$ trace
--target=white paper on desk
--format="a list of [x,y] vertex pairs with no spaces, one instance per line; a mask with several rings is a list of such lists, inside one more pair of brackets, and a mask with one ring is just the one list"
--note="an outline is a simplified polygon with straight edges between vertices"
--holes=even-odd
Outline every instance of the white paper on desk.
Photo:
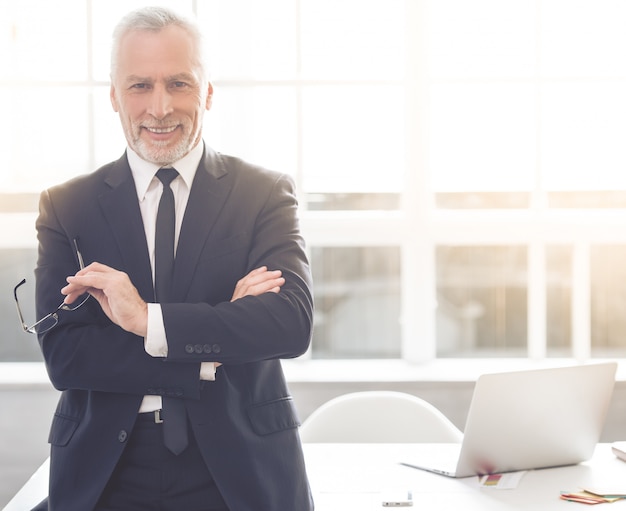
[[610,496],[615,497],[626,498],[626,487],[623,482],[622,482],[611,485],[604,483],[600,483],[596,485],[584,485],[582,488],[583,490],[596,495],[603,496]]
[[492,474],[479,477],[479,486],[491,489],[516,489],[526,471],[519,471],[517,472],[512,472],[497,474]]
[[589,492],[599,495],[607,496],[609,495],[622,497],[626,497],[626,471],[622,468],[622,463],[618,461],[617,464],[609,465],[602,471],[596,471],[595,468],[592,476],[586,482],[579,482],[579,486]]

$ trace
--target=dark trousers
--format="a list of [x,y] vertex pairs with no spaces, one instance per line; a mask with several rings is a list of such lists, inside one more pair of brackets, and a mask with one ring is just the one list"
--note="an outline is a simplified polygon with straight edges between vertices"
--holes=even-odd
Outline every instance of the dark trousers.
[[193,432],[189,431],[189,444],[186,450],[177,456],[164,447],[163,442],[162,424],[155,423],[153,414],[140,414],[124,452],[94,511],[229,511],[226,506],[202,458],[194,438]]

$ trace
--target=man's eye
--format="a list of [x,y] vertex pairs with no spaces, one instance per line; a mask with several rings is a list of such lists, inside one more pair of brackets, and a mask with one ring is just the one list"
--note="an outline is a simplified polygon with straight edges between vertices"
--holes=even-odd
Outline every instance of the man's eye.
[[136,89],[144,89],[148,88],[148,84],[142,83],[132,84],[131,88]]
[[182,88],[187,86],[186,82],[178,81],[174,82],[173,81],[172,86],[175,88]]

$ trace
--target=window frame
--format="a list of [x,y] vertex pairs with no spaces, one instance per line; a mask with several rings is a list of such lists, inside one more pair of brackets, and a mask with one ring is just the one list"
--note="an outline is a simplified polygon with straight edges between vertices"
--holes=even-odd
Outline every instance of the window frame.
[[[302,232],[309,246],[327,247],[392,246],[401,248],[401,359],[397,362],[401,368],[420,363],[424,367],[456,367],[456,362],[436,359],[436,247],[441,244],[460,245],[524,245],[528,251],[528,324],[527,357],[513,362],[515,366],[536,361],[549,362],[558,361],[547,356],[546,324],[546,249],[553,244],[568,245],[572,249],[571,296],[572,320],[572,360],[583,362],[591,359],[590,254],[591,246],[626,243],[626,210],[555,209],[548,207],[546,193],[538,188],[530,191],[530,208],[522,210],[457,210],[437,208],[429,177],[428,156],[428,113],[430,78],[427,72],[427,1],[406,1],[406,74],[404,80],[406,121],[405,126],[405,179],[400,209],[396,211],[313,211],[303,208],[301,215]],[[34,227],[36,212],[21,210],[16,205],[14,210],[0,210],[0,228],[7,234],[0,242],[0,248],[37,247]],[[274,81],[225,79],[215,81],[215,87],[251,87],[275,83],[282,86],[286,84],[296,88],[298,118],[297,123],[298,163],[295,175],[300,203],[307,205],[302,189],[302,88],[318,83],[310,80],[278,80]],[[339,367],[347,361],[312,360],[309,352],[299,361],[289,361],[286,365],[311,364],[315,367]],[[88,34],[88,78],[82,85],[92,90],[109,84],[93,80],[92,41]],[[95,169],[94,104],[90,109],[90,159]],[[469,358],[466,363],[488,368],[492,363]],[[352,367],[371,367],[373,361],[349,361]],[[371,380],[390,378],[394,376],[367,372]],[[54,83],[35,86],[63,86],[79,84]],[[384,79],[358,83],[391,83]],[[31,205],[38,194],[26,194]],[[394,361],[387,361],[386,366],[393,367]],[[323,80],[324,86],[334,82]]]

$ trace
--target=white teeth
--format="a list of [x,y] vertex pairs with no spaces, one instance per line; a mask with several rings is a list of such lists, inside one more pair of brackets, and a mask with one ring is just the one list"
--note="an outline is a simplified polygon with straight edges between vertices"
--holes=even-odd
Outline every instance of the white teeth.
[[160,128],[146,127],[147,130],[153,133],[158,134],[162,134],[169,133],[173,132],[176,128],[176,126],[171,126],[173,127],[165,128]]

